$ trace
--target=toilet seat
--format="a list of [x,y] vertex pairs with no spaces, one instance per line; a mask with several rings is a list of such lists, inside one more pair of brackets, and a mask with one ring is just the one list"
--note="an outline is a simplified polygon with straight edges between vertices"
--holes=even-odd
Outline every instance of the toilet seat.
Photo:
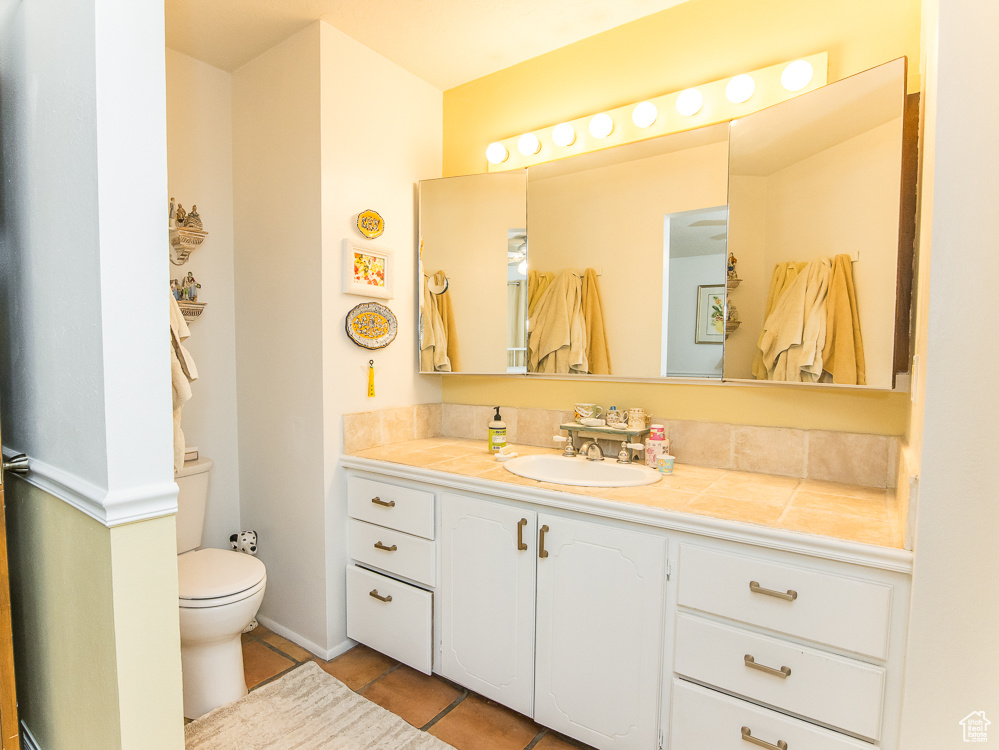
[[184,608],[201,608],[222,606],[248,598],[261,590],[266,582],[266,568],[260,560],[240,552],[207,548],[178,555],[179,605]]

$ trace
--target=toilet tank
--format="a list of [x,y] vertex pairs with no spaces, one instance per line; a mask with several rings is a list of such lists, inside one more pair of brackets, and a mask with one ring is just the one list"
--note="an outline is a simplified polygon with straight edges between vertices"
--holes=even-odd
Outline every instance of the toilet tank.
[[202,457],[197,460],[186,462],[181,470],[175,472],[175,480],[179,488],[178,499],[178,510],[176,518],[178,554],[196,549],[201,546],[204,524],[210,472],[214,464],[212,460]]

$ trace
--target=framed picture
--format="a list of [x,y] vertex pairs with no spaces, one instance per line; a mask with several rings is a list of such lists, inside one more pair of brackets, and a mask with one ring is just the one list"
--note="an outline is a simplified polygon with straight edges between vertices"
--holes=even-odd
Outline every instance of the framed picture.
[[698,285],[695,340],[695,344],[720,344],[724,342],[725,332],[725,284],[715,285]]
[[394,279],[393,255],[391,250],[355,240],[345,239],[343,245],[344,293],[392,300]]

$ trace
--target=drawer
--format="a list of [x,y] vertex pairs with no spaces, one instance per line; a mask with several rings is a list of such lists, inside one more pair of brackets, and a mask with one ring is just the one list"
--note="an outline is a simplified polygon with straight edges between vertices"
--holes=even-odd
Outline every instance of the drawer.
[[[892,585],[842,576],[753,557],[720,552],[693,545],[681,545],[678,581],[678,605],[691,608],[883,660],[887,657]],[[783,599],[773,594],[785,594]]]
[[[671,750],[748,750],[753,746],[766,747],[777,750],[779,741],[785,743],[788,750],[876,750],[873,745],[851,738],[682,680],[674,679],[671,703],[671,724],[669,740]],[[768,744],[759,746],[751,741],[750,737]],[[749,736],[743,739],[746,730]]]
[[[706,620],[692,615],[681,614],[677,616],[675,671],[687,677],[876,741],[880,735],[885,676],[883,668]],[[786,668],[790,670],[789,676],[775,675],[747,665],[750,659],[757,665],[775,670]]]
[[403,487],[380,481],[371,480],[350,475],[347,482],[348,514],[353,518],[429,539],[434,539],[434,495],[430,492]]
[[[347,636],[426,674],[432,673],[432,593],[388,577],[354,566],[348,566],[347,571]],[[376,594],[388,601],[377,598]]]
[[435,542],[394,530],[351,519],[350,524],[350,557],[358,561],[433,587],[436,582]]

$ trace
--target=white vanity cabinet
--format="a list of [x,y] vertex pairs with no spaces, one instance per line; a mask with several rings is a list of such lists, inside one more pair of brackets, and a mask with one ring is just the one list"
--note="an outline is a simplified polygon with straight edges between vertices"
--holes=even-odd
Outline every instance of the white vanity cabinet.
[[567,516],[544,513],[454,493],[442,494],[441,539],[442,675],[530,716],[544,725],[603,750],[650,750],[657,746],[666,550],[666,539],[663,535],[628,530]]

